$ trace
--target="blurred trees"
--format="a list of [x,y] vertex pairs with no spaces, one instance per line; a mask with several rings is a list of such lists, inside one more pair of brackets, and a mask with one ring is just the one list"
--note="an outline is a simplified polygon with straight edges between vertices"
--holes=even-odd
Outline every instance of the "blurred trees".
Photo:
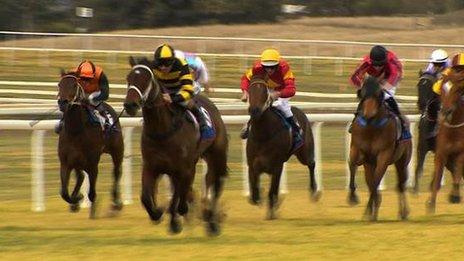
[[[433,13],[438,14],[464,7],[464,0],[391,0],[385,1],[371,0],[216,0],[86,0],[2,0],[0,7],[0,30],[47,31],[74,31],[78,26],[94,31],[176,25],[190,25],[208,23],[248,23],[268,21],[275,21],[283,17],[281,13],[281,4],[295,4],[306,5],[309,15],[315,16],[338,15],[354,16],[359,15],[423,14]],[[93,18],[82,18],[76,17],[75,8],[79,6],[93,8]]]

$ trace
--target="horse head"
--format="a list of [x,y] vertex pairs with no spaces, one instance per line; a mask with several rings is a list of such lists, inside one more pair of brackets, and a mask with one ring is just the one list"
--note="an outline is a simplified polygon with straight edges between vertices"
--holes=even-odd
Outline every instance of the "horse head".
[[69,106],[76,105],[80,105],[85,98],[85,94],[82,87],[79,83],[76,73],[72,72],[65,72],[63,69],[61,72],[61,78],[58,84],[58,103],[62,111],[65,111]]
[[449,91],[448,93],[442,93],[442,103],[441,114],[445,121],[449,123],[452,120],[453,114],[459,107],[463,107],[462,106],[463,101],[462,98],[464,94],[464,86],[454,86],[453,84],[453,86]]
[[258,119],[266,109],[269,108],[272,103],[272,100],[268,89],[268,85],[262,77],[258,76],[253,76],[250,81],[248,93],[249,97],[248,99],[249,105],[248,111],[252,119]]
[[383,91],[377,79],[373,77],[367,77],[364,81],[362,87],[360,95],[361,97],[362,109],[362,116],[367,120],[371,119],[377,115],[380,111],[381,107],[383,103],[384,95]]
[[426,112],[425,111],[432,101],[434,101],[437,97],[433,90],[433,86],[437,79],[435,76],[427,73],[425,73],[421,75],[417,84],[418,96],[418,103],[419,111],[422,113]]
[[152,63],[145,57],[140,59],[136,59],[131,56],[129,59],[129,62],[132,68],[126,78],[128,86],[126,97],[124,103],[124,107],[126,111],[129,115],[134,116],[140,107],[146,106],[156,98],[160,93],[160,87],[157,81],[154,76],[152,69]]

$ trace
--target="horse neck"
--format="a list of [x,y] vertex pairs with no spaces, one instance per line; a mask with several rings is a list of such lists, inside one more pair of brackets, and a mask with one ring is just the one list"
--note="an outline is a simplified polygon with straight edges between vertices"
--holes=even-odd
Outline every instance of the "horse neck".
[[82,133],[87,122],[86,114],[85,109],[82,105],[77,105],[79,106],[73,106],[68,109],[65,113],[64,116],[65,132],[74,135]]
[[261,116],[258,118],[252,118],[251,121],[252,129],[251,127],[251,132],[252,132],[254,137],[255,137],[259,140],[263,140],[268,138],[273,135],[280,129],[276,126],[280,126],[278,120],[278,119],[270,109],[267,109],[267,110],[263,112]]
[[148,133],[166,132],[172,128],[172,120],[173,116],[169,108],[169,105],[165,104],[162,97],[161,93],[154,98],[153,97],[152,106],[144,106],[143,108],[144,130],[148,131]]
[[464,122],[464,103],[463,98],[464,96],[462,96],[458,98],[458,103],[456,109],[453,113],[452,118],[450,123],[453,124],[460,124]]

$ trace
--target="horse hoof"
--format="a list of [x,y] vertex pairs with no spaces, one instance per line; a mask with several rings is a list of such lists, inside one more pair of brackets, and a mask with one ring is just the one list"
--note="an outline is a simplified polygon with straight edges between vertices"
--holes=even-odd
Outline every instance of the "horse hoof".
[[251,197],[249,198],[249,202],[251,205],[255,205],[256,206],[261,205],[261,201],[259,199],[255,199]]
[[277,215],[276,215],[275,211],[271,211],[273,210],[269,211],[267,215],[266,220],[275,220],[277,219]]
[[315,191],[311,193],[311,201],[314,202],[318,202],[320,199],[322,195],[321,191]]
[[456,195],[450,194],[449,197],[449,199],[448,199],[450,203],[455,204],[457,204],[461,202],[461,198],[460,195]]
[[436,207],[435,203],[434,203],[429,200],[426,204],[426,208],[427,214],[435,214]]
[[349,205],[352,206],[358,205],[359,204],[359,200],[358,196],[354,193],[351,193],[348,198],[348,200],[347,200]]
[[178,234],[182,231],[182,227],[180,223],[177,219],[172,219],[170,223],[170,232],[173,234]]
[[78,203],[76,204],[70,204],[70,212],[75,213],[79,212],[80,210],[80,204]]
[[178,209],[178,213],[183,216],[188,213],[189,208],[187,203],[186,202],[182,204],[179,204]]
[[152,212],[149,212],[150,219],[152,220],[154,224],[159,224],[163,215],[164,211],[162,208],[158,207],[159,208],[155,208]]
[[220,233],[220,228],[218,223],[216,222],[208,222],[207,225],[207,232],[208,236],[215,237],[213,236],[218,236]]
[[404,221],[408,219],[409,214],[409,210],[407,209],[402,209],[404,210],[400,211],[399,216],[400,220]]
[[114,211],[121,211],[123,207],[123,206],[122,202],[116,202],[118,203],[113,203],[111,206],[111,210]]
[[413,195],[418,195],[420,191],[418,186],[414,186],[410,191]]

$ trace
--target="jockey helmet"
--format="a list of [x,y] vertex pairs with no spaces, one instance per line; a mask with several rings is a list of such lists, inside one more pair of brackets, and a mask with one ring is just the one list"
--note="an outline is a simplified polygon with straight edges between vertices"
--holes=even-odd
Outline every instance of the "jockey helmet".
[[261,55],[261,64],[264,66],[274,66],[278,65],[280,60],[280,56],[279,52],[275,49],[271,48],[268,48],[263,51]]
[[91,61],[85,60],[82,62],[81,62],[77,68],[77,71],[78,77],[83,78],[93,79],[95,77],[95,73],[96,71],[95,66]]
[[175,59],[175,53],[173,48],[167,44],[163,44],[163,45],[158,46],[154,54],[154,65],[155,67],[164,66],[171,66]]
[[452,60],[452,67],[463,66],[464,66],[464,53],[459,53],[455,55]]
[[445,63],[448,58],[448,54],[445,50],[441,49],[437,49],[433,51],[430,58],[430,62],[433,63]]
[[387,51],[385,47],[378,45],[377,45],[373,47],[372,48],[370,52],[370,58],[374,66],[384,66],[387,60]]

